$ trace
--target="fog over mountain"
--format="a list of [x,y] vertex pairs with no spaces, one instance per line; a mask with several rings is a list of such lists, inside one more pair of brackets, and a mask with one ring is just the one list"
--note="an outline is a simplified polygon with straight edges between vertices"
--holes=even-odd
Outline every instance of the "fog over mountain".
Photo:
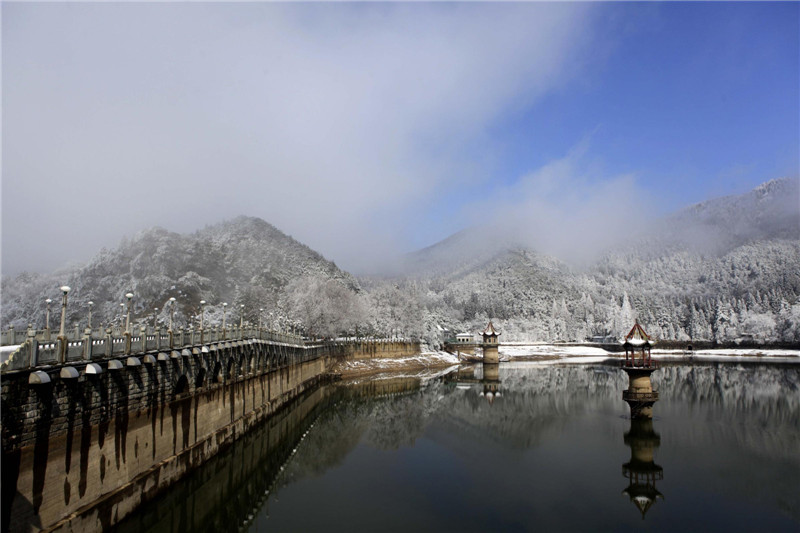
[[[400,284],[424,301],[429,321],[453,329],[480,330],[490,318],[507,331],[504,340],[583,340],[589,336],[608,335],[618,336],[638,317],[658,338],[730,341],[753,335],[754,339],[800,341],[800,273],[800,188],[796,179],[780,179],[767,182],[743,195],[719,198],[685,208],[664,218],[642,219],[640,209],[633,210],[625,233],[614,236],[616,243],[594,260],[573,265],[531,247],[536,235],[527,240],[512,229],[500,226],[468,229],[405,258],[405,273],[377,283]],[[556,233],[560,221],[552,220]],[[550,231],[542,225],[537,231]]]
[[432,246],[406,256],[392,275],[356,278],[261,219],[241,217],[184,236],[154,227],[110,250],[104,250],[85,265],[50,274],[24,274],[2,280],[2,327],[43,327],[45,298],[56,300],[50,325],[56,327],[60,284],[71,285],[68,323],[85,322],[88,300],[95,301],[95,325],[120,319],[120,304],[129,290],[135,294],[133,321],[152,321],[155,306],[160,308],[160,323],[169,319],[164,307],[171,296],[178,300],[177,324],[196,323],[200,300],[207,300],[207,324],[220,322],[222,301],[231,304],[229,317],[239,320],[239,306],[244,305],[245,319],[257,323],[261,307],[283,325],[291,323],[323,336],[362,331],[377,335],[404,334],[423,338],[434,344],[442,341],[447,331],[479,331],[490,318],[503,330],[502,340],[581,341],[593,336],[619,336],[638,318],[654,336],[664,339],[733,341],[742,340],[800,342],[800,188],[797,180],[783,179],[767,182],[746,194],[715,199],[683,209],[667,217],[640,223],[633,217],[628,233],[613,236],[617,243],[593,261],[571,264],[535,249],[525,235],[496,225],[470,227]]
[[182,326],[198,313],[201,299],[208,302],[206,319],[215,324],[221,319],[223,301],[230,304],[229,319],[239,321],[238,307],[244,304],[247,321],[258,322],[258,308],[276,309],[285,286],[294,280],[312,276],[335,280],[352,290],[358,289],[358,281],[319,254],[262,220],[250,217],[239,217],[233,220],[209,226],[192,234],[183,235],[156,228],[142,231],[130,240],[125,239],[116,250],[103,250],[84,266],[49,274],[24,274],[2,280],[3,299],[2,314],[4,326],[25,327],[28,322],[43,328],[45,298],[54,299],[51,327],[57,327],[60,299],[58,287],[65,284],[70,286],[68,322],[86,321],[88,300],[94,301],[94,325],[118,319],[124,294],[131,290],[134,294],[133,320],[152,320],[153,308],[159,307],[161,324],[168,321],[167,304],[170,297],[177,299],[176,322]]

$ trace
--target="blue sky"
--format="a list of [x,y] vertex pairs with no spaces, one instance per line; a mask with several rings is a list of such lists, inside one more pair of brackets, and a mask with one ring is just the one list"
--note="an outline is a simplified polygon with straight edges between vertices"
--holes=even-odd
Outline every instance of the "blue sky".
[[[594,3],[378,4],[15,4],[2,4],[3,86],[2,266],[5,275],[23,270],[51,270],[69,261],[85,261],[100,248],[156,224],[181,233],[242,214],[261,217],[349,269],[367,269],[389,256],[433,243],[466,226],[498,221],[530,235],[549,233],[559,240],[604,242],[619,235],[636,217],[662,214],[711,197],[744,192],[769,179],[797,175],[800,162],[800,3]],[[615,203],[636,208],[624,211],[608,208]],[[535,213],[537,217],[508,217],[512,213]]]
[[583,141],[587,146],[581,158],[587,167],[586,176],[591,182],[622,174],[634,174],[637,187],[646,193],[653,213],[664,213],[717,196],[742,193],[767,180],[783,176],[797,176],[800,162],[800,3],[680,3],[665,4],[604,4],[594,23],[606,27],[605,49],[569,81],[523,111],[508,113],[492,125],[490,136],[501,154],[496,162],[495,179],[485,182],[476,190],[464,191],[465,196],[488,193],[502,183],[513,184],[527,173],[563,156]]

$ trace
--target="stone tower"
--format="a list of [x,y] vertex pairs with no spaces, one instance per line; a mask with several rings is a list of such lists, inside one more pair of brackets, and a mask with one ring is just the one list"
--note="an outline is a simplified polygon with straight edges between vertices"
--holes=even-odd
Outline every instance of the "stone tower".
[[490,321],[486,329],[482,334],[483,338],[482,346],[483,350],[483,362],[490,364],[499,364],[498,343],[498,337],[501,333],[496,332],[491,321]]

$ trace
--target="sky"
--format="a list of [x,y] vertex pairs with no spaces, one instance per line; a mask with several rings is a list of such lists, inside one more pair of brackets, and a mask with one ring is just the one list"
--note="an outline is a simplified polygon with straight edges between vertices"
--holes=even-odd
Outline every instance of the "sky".
[[369,271],[395,255],[428,246],[465,227],[493,223],[531,236],[546,252],[559,242],[585,249],[618,237],[637,223],[713,197],[744,192],[769,179],[798,176],[800,165],[800,3],[303,3],[2,3],[2,275],[51,270],[89,260],[95,253],[154,225],[184,233],[243,214],[262,218],[354,273]]

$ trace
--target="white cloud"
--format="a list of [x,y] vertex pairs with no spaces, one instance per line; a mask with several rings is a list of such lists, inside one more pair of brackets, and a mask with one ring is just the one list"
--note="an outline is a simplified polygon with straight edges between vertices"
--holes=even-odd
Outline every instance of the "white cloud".
[[638,238],[654,221],[654,201],[638,184],[634,175],[607,176],[587,155],[590,139],[585,139],[562,158],[553,161],[523,176],[513,185],[497,190],[483,202],[482,209],[487,222],[492,224],[510,240],[574,263],[581,263],[596,258],[597,254],[627,238]]
[[578,70],[590,36],[591,5],[537,4],[382,4],[378,5],[188,4],[45,4],[4,6],[3,29],[4,64],[3,265],[5,271],[50,269],[69,260],[86,259],[101,245],[115,245],[121,235],[157,224],[182,232],[241,214],[258,215],[349,268],[401,246],[410,233],[423,231],[409,215],[434,206],[447,189],[481,174],[472,168],[483,156],[464,152],[466,146],[474,147],[497,119],[531,105]]

